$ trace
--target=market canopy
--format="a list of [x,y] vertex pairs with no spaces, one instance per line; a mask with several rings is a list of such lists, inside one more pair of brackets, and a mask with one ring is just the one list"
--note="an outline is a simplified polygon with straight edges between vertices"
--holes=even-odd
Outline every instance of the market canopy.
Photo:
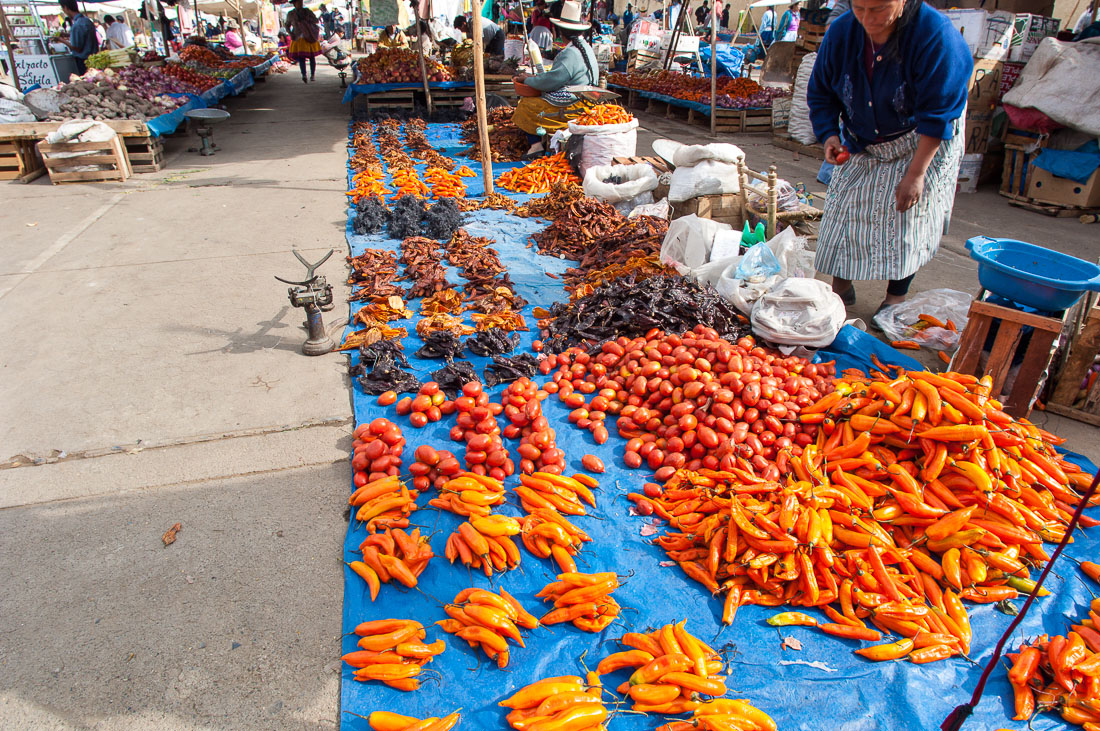
[[241,15],[246,18],[253,19],[260,17],[260,11],[261,3],[256,0],[223,0],[198,0],[197,5],[200,12],[215,15],[230,15],[235,16],[238,12],[238,3]]

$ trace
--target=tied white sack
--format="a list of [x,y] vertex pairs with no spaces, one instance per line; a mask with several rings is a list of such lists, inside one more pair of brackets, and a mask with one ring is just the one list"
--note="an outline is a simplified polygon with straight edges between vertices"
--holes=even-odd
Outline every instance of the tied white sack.
[[682,145],[674,149],[672,162],[676,168],[693,166],[706,161],[715,161],[735,165],[746,158],[742,149],[731,143],[712,143],[705,145]]
[[33,112],[24,104],[18,101],[0,98],[0,123],[10,124],[15,123],[36,122],[37,118]]
[[688,275],[708,263],[716,232],[723,230],[731,230],[731,225],[699,217],[692,214],[672,221],[663,241],[660,253],[660,262],[675,267],[681,274]]
[[[636,165],[598,165],[588,169],[584,176],[583,187],[585,195],[614,205],[620,212],[627,214],[639,206],[653,203],[652,191],[658,186],[657,174],[649,164]],[[618,183],[605,181],[616,178],[623,182]]]
[[735,194],[740,192],[738,171],[735,163],[722,162],[717,160],[705,160],[694,165],[676,168],[672,173],[668,197],[670,201],[676,203],[686,201],[699,196],[719,194]]
[[791,109],[788,124],[788,134],[799,143],[807,145],[817,144],[816,136],[813,131],[807,97],[808,85],[817,56],[817,52],[806,54],[800,62],[793,87]]
[[628,123],[608,125],[580,125],[570,120],[568,127],[569,135],[583,135],[583,144],[579,166],[581,175],[585,176],[590,168],[600,165],[610,165],[615,157],[633,157],[636,153],[638,119],[633,119]]
[[766,341],[778,345],[799,345],[818,348],[827,346],[832,343],[845,321],[845,307],[840,297],[825,283],[815,279],[796,277],[789,277],[778,282],[753,305],[750,321],[754,332]]
[[[103,122],[91,120],[72,120],[61,124],[58,129],[48,134],[45,138],[47,144],[94,142],[107,142],[115,138],[117,134],[113,129]],[[103,154],[99,151],[90,151],[64,152],[53,153],[53,157],[64,158],[77,158],[83,156]],[[95,171],[111,169],[111,165],[101,164],[89,164],[68,169],[74,171]]]
[[630,211],[628,218],[635,218],[641,216],[649,216],[658,218],[662,218],[666,221],[670,219],[672,210],[666,197],[659,201],[654,203],[644,205],[640,205]]
[[1004,95],[1003,102],[1022,109],[1035,108],[1057,122],[1093,136],[1100,136],[1100,106],[1094,102],[1100,95],[1100,75],[1096,71],[1100,64],[1100,38],[1092,38],[1078,42],[1065,42],[1049,37],[1042,40],[1035,53],[1024,68],[1015,86]]

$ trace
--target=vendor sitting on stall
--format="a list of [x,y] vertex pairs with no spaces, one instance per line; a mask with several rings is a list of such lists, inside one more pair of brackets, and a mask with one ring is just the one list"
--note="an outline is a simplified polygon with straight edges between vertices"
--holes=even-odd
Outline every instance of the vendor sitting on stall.
[[556,55],[551,70],[536,75],[518,74],[512,78],[541,92],[541,96],[520,98],[512,121],[531,137],[533,144],[527,155],[532,155],[544,151],[538,136],[540,128],[549,134],[566,127],[569,121],[579,116],[589,105],[564,87],[578,85],[595,85],[598,81],[598,66],[594,51],[582,35],[591,25],[581,19],[581,4],[573,0],[565,0],[560,18],[551,19],[569,44]]
[[60,0],[59,4],[65,16],[71,23],[71,31],[68,39],[58,38],[56,40],[69,48],[76,63],[78,73],[82,75],[87,71],[86,60],[89,56],[99,51],[99,44],[93,22],[80,12],[76,0]]
[[[486,18],[481,18],[481,26],[484,54],[495,57],[503,57],[506,33],[499,25]],[[454,28],[464,33],[468,37],[472,37],[473,30],[472,23],[464,16],[460,15],[454,19]]]
[[237,22],[230,19],[227,23],[227,28],[225,33],[223,45],[231,54],[240,55],[244,52],[243,32],[239,28]]
[[407,36],[397,26],[391,25],[385,27],[379,35],[378,45],[383,48],[407,48],[409,43]]

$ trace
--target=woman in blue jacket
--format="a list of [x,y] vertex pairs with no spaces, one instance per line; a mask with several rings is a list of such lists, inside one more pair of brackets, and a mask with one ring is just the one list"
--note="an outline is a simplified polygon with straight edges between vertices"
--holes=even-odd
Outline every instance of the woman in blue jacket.
[[964,146],[963,125],[972,60],[966,43],[944,15],[919,0],[853,0],[851,9],[828,27],[807,90],[814,133],[824,144],[826,162],[836,165],[828,189],[815,262],[818,270],[833,276],[833,288],[849,306],[855,304],[854,280],[890,280],[883,306],[903,302],[915,273],[934,256],[952,208],[958,171]]

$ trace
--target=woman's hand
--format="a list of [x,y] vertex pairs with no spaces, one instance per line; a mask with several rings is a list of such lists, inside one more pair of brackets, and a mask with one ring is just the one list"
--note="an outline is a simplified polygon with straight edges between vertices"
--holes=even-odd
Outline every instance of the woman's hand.
[[848,153],[846,149],[837,135],[833,135],[825,140],[824,145],[825,161],[833,165],[839,165],[844,163],[848,159],[845,155],[841,160],[837,157],[843,153]]
[[529,75],[523,72],[519,72],[511,78],[516,82],[523,83],[528,76]]
[[923,193],[924,183],[924,174],[915,174],[910,170],[902,179],[895,190],[896,210],[900,212],[906,211],[916,205]]

